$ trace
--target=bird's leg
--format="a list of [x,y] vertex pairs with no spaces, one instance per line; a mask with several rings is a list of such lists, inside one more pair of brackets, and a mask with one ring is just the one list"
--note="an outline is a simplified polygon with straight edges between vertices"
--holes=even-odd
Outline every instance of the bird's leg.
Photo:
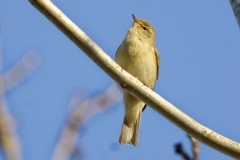
[[[142,110],[142,112],[145,110],[147,105],[145,104]],[[148,87],[148,85],[147,84],[143,82],[143,86],[144,85]]]

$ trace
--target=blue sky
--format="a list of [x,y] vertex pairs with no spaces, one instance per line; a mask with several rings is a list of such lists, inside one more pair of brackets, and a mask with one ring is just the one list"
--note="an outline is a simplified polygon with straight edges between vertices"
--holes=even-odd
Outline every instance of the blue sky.
[[[240,105],[240,38],[239,29],[229,2],[216,0],[208,1],[150,1],[112,1],[108,0],[100,1],[60,1],[52,0],[56,5],[109,55],[113,58],[118,47],[121,43],[128,29],[133,21],[131,16],[133,12],[137,18],[146,20],[152,24],[157,34],[157,47],[161,60],[159,77],[155,91],[191,117],[211,129],[235,141],[240,141],[239,119]],[[41,63],[27,79],[6,94],[6,99],[11,112],[17,121],[18,131],[22,144],[24,159],[29,160],[46,160],[50,158],[63,123],[69,110],[68,105],[72,95],[75,91],[80,90],[90,97],[106,89],[115,82],[102,71],[80,50],[47,19],[27,1],[8,1],[0,0],[0,16],[3,64],[3,72],[9,70],[30,48],[40,53]],[[140,130],[139,143],[137,147],[127,146],[121,146],[117,144],[123,118],[123,105],[121,101],[111,110],[93,118],[86,124],[84,134],[80,136],[79,144],[83,149],[84,155],[83,159],[90,160],[109,160],[162,159],[173,159],[180,160],[181,158],[174,153],[173,145],[178,142],[184,142],[184,148],[190,152],[190,144],[184,132],[148,107],[142,117]],[[212,159],[225,160],[230,158],[200,143],[200,159]],[[112,145],[117,145],[115,152],[110,149]]]

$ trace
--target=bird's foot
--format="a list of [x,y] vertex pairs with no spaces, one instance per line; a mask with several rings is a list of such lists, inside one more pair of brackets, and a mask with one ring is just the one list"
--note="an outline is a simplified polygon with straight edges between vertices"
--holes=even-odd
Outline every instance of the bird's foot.
[[127,86],[127,84],[125,83],[121,83],[120,85],[124,90]]

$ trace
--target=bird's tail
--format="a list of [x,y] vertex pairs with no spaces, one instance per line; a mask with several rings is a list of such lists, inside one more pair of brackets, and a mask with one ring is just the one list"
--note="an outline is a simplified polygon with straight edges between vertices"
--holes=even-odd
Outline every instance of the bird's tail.
[[119,139],[119,143],[122,144],[131,144],[135,146],[138,144],[138,135],[140,123],[141,117],[142,112],[140,111],[136,118],[134,123],[133,124],[129,124],[128,121],[128,115],[129,114],[125,115],[122,127],[122,129]]

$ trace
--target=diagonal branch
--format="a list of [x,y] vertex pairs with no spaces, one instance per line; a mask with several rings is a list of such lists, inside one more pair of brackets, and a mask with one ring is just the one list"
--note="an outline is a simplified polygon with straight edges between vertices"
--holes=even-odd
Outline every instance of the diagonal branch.
[[9,112],[8,107],[7,107],[3,97],[0,97],[0,143],[4,150],[6,158],[10,160],[21,160],[22,158],[22,151],[20,141],[18,136],[16,133],[16,126],[12,117],[10,113]]
[[8,109],[7,103],[5,101],[4,94],[15,86],[29,74],[35,69],[38,64],[39,60],[38,54],[32,51],[31,52],[27,52],[21,60],[13,67],[5,73],[1,75],[0,76],[0,143],[4,150],[6,158],[10,160],[21,160],[22,158],[22,151],[21,147],[20,140],[16,132],[17,128],[14,119],[10,113]]
[[0,95],[2,95],[6,92],[11,89],[18,84],[30,74],[38,65],[40,61],[39,55],[38,52],[37,52],[33,50],[29,50],[31,51],[26,52],[21,60],[18,61],[17,64],[10,69],[6,72],[0,76],[1,79],[3,83],[2,83],[4,86],[4,91],[2,90],[0,90]]
[[64,14],[49,0],[28,0],[34,6],[45,16],[69,38],[82,50],[103,70],[114,80],[118,83],[128,85],[125,89],[138,98],[150,106],[150,107],[173,123],[184,131],[189,134],[197,140],[221,152],[234,158],[240,158],[240,144],[225,137],[215,132],[200,124],[193,119],[188,116],[184,113],[150,89],[142,84],[142,83],[125,71],[118,65],[96,44]]
[[61,136],[59,140],[52,156],[51,160],[66,160],[70,158],[75,148],[79,134],[78,132],[79,130],[81,131],[85,122],[91,118],[93,116],[105,111],[109,109],[120,100],[119,91],[116,85],[111,85],[106,91],[100,94],[95,97],[83,101],[82,99],[82,95],[75,94],[72,98],[71,102],[70,103],[70,108],[73,104],[73,108],[70,113],[68,117],[68,120],[61,134]]

